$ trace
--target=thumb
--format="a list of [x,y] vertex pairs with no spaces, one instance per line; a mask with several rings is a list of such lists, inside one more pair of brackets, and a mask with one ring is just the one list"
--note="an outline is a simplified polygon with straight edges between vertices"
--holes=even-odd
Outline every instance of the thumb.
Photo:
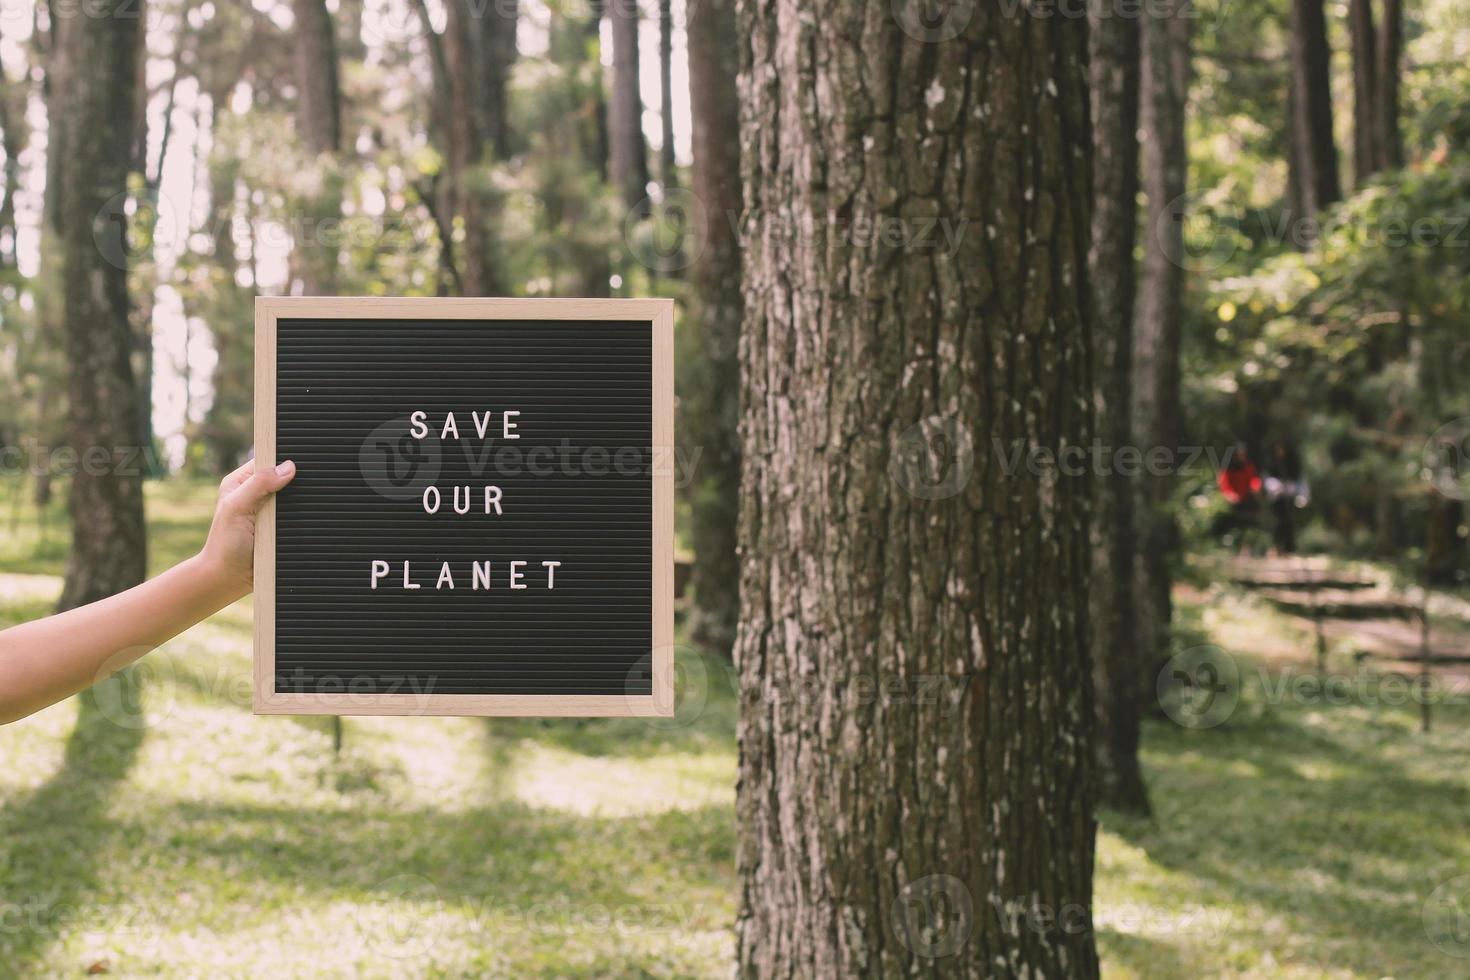
[[246,514],[255,514],[267,497],[277,492],[290,483],[296,474],[296,467],[293,461],[287,460],[272,468],[257,468],[256,472],[239,487],[231,497],[230,504]]

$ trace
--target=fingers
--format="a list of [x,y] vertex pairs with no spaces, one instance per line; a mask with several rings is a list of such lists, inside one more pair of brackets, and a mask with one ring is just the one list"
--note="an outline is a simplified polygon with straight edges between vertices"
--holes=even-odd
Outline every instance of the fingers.
[[249,478],[254,470],[255,462],[252,458],[222,479],[220,486],[220,492],[222,496],[228,496]]
[[249,514],[255,513],[267,497],[279,491],[291,482],[297,472],[294,462],[288,460],[273,468],[262,468],[253,473],[230,499],[230,504]]

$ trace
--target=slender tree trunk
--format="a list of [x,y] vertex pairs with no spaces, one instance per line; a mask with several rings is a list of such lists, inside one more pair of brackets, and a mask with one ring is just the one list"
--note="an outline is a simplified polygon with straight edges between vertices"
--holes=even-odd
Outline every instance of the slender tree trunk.
[[321,180],[317,190],[302,200],[302,226],[296,229],[296,262],[298,274],[306,295],[329,295],[337,293],[339,242],[335,227],[341,216],[342,180],[335,158],[341,147],[342,130],[338,56],[332,19],[324,0],[292,0],[296,26],[293,31],[295,75],[297,86],[296,116],[298,133],[307,148],[317,154]]
[[5,158],[3,174],[4,190],[0,202],[0,271],[14,269],[16,265],[16,246],[17,230],[15,201],[20,187],[20,171],[19,158],[26,141],[25,114],[28,82],[24,80],[13,85],[6,80],[3,64],[0,64],[0,132]]
[[[1138,19],[1111,15],[1103,0],[1094,0],[1090,49],[1094,138],[1093,205],[1090,269],[1094,301],[1094,404],[1100,441],[1112,450],[1133,444],[1130,403],[1135,279],[1139,146],[1140,48]],[[1092,623],[1101,799],[1105,804],[1132,813],[1148,813],[1150,803],[1137,759],[1147,663],[1137,655],[1133,571],[1136,555],[1132,482],[1108,466],[1099,484],[1097,513],[1093,525]]]
[[[1133,431],[1146,456],[1155,447],[1177,450],[1180,431],[1180,347],[1182,331],[1183,243],[1187,165],[1184,128],[1190,72],[1190,23],[1183,0],[1171,0],[1160,15],[1141,19],[1141,117],[1143,134],[1143,184],[1147,202],[1144,257],[1133,342]],[[1136,598],[1138,650],[1150,678],[1169,656],[1172,562],[1177,536],[1171,509],[1174,474],[1146,474],[1141,482],[1136,517],[1139,545]]]
[[476,19],[477,0],[450,0],[445,5],[447,16],[444,38],[450,99],[448,167],[456,212],[463,222],[461,283],[465,296],[495,295],[502,291],[492,253],[492,244],[487,227],[488,213],[485,189],[475,171],[485,162],[485,135],[479,125],[484,116],[479,99],[484,92],[480,26]]
[[742,0],[742,167],[749,209],[743,366],[742,607],[737,659],[745,708],[740,721],[738,974],[746,977],[1097,976],[1090,912],[1094,830],[1087,610],[1089,478],[1006,476],[990,459],[992,443],[1055,447],[1090,443],[1087,257],[1091,190],[1085,21],[1034,17],[1019,7],[978,3],[962,37],[937,47],[916,39],[865,0]]
[[1395,169],[1404,165],[1403,150],[1399,121],[1399,97],[1403,34],[1403,11],[1402,0],[1384,0],[1376,46],[1377,66],[1375,76],[1377,95],[1374,116],[1377,169]]
[[642,213],[646,206],[649,172],[646,143],[642,127],[642,105],[639,84],[639,13],[637,0],[608,0],[607,10],[610,21],[613,53],[611,96],[608,123],[609,128],[611,179],[625,208]]
[[687,17],[693,150],[692,179],[698,210],[694,232],[691,308],[682,328],[689,353],[683,360],[680,430],[685,451],[700,453],[689,493],[693,507],[692,539],[695,555],[693,582],[698,610],[692,630],[701,643],[722,651],[731,650],[739,608],[739,568],[736,539],[740,483],[739,408],[739,340],[743,308],[740,241],[736,230],[743,205],[740,175],[739,106],[736,84],[739,51],[729,40],[737,35],[733,0],[690,0]]
[[1291,138],[1295,146],[1294,158],[1298,166],[1303,210],[1302,217],[1316,219],[1321,210],[1341,198],[1337,156],[1333,132],[1332,96],[1329,73],[1330,55],[1322,0],[1291,0],[1290,13],[1291,36],[1290,41],[1292,100]]
[[126,221],[114,200],[127,189],[129,154],[118,149],[130,147],[135,125],[135,86],[142,39],[139,15],[120,0],[99,0],[88,16],[60,17],[53,22],[54,51],[50,69],[49,144],[55,190],[50,218],[58,246],[67,372],[69,442],[84,462],[72,477],[69,504],[74,534],[60,606],[64,610],[96,601],[142,582],[146,567],[146,544],[142,487],[141,434],[138,430],[138,384],[131,362],[135,334],[130,323],[126,263],[114,254],[111,262],[97,245],[98,221]]
[[482,61],[481,129],[488,139],[497,159],[506,160],[512,155],[511,134],[508,115],[510,74],[518,56],[517,29],[519,14],[518,0],[488,0],[480,16]]
[[[673,34],[672,0],[659,0],[659,16],[660,38],[659,52],[660,62],[661,120],[660,178],[666,190],[677,186],[677,178],[673,110],[672,54]],[[688,8],[698,7],[701,0],[690,0]],[[686,18],[695,11],[690,8],[686,13]]]
[[1377,129],[1375,108],[1378,96],[1376,74],[1376,43],[1372,0],[1349,0],[1349,26],[1352,49],[1354,92],[1354,139],[1353,152],[1355,185],[1359,186],[1378,169],[1375,149]]
[[338,56],[332,19],[324,0],[293,0],[295,23],[293,31],[295,78],[297,86],[296,118],[299,133],[304,143],[316,153],[335,153],[340,149],[342,127]]

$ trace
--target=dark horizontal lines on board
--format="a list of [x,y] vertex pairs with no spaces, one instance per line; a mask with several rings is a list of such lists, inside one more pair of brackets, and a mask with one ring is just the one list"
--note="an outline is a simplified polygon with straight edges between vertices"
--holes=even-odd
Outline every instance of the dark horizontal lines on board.
[[[652,443],[652,330],[647,321],[308,320],[283,318],[277,323],[277,457],[295,459],[299,476],[277,501],[276,624],[276,691],[289,693],[438,694],[651,695],[653,473],[661,464]],[[492,588],[473,590],[471,562],[492,562]],[[501,513],[484,513],[482,485],[502,488]],[[425,514],[421,494],[432,484],[443,496],[438,514]],[[453,513],[454,487],[471,486],[470,512]],[[425,440],[409,440],[409,415],[424,411]],[[543,560],[561,561],[553,589],[546,589]],[[524,589],[510,590],[508,568],[521,560]],[[371,590],[372,561],[388,562],[390,573]],[[444,562],[449,562],[456,588],[435,589]],[[459,438],[439,439],[451,411]],[[388,451],[394,468],[365,474]],[[514,411],[514,439],[505,439],[505,411]],[[403,561],[419,589],[403,588]]]

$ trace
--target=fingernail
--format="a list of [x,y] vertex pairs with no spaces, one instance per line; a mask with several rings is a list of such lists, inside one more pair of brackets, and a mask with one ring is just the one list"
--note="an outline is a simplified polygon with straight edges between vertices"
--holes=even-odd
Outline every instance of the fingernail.
[[288,476],[294,473],[296,467],[293,461],[288,460],[279,464],[276,468],[277,475],[282,476]]

